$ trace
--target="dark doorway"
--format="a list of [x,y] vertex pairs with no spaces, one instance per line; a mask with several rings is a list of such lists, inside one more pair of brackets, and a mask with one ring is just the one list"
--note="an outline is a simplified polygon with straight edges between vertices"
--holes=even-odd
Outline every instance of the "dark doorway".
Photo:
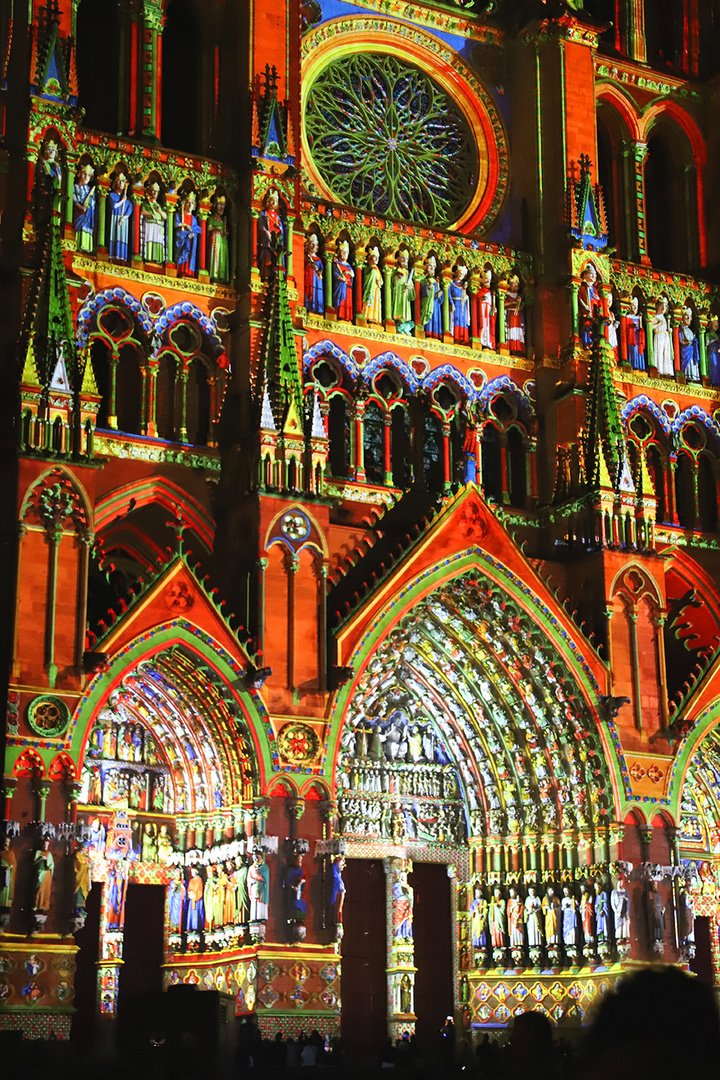
[[381,860],[349,859],[344,872],[346,890],[343,917],[344,934],[342,944],[342,1040],[346,1053],[365,1058],[378,1057],[387,1035],[385,875]]
[[122,1008],[123,999],[136,994],[158,993],[162,991],[162,976],[165,896],[165,885],[129,884],[126,897],[124,942],[123,947],[123,964],[120,970],[119,987],[119,1012]]
[[711,936],[711,919],[707,916],[696,916],[695,921],[695,938],[696,950],[695,955],[689,966],[691,971],[704,983],[709,986],[713,985],[714,981],[712,961]]
[[75,994],[73,1001],[76,1012],[73,1018],[71,1038],[88,1046],[93,1041],[95,1030],[97,978],[98,973],[97,964],[99,957],[99,938],[102,884],[94,883],[87,898],[86,905],[86,920],[84,926],[75,934],[75,941],[79,950],[76,956],[76,969],[74,979]]
[[414,863],[410,881],[414,891],[414,909],[413,918],[416,974],[415,981],[415,1010],[417,1017],[416,1027],[418,1042],[422,1050],[431,1053],[439,1049],[440,1041],[439,1033],[447,1016],[453,1014],[451,913],[450,881],[445,864]]

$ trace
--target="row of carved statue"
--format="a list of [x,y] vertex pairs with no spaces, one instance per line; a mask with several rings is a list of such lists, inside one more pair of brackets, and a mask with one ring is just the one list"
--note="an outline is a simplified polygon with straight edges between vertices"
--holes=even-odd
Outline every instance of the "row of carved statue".
[[[127,264],[134,254],[151,264],[174,265],[178,277],[197,277],[199,271],[207,271],[211,280],[226,284],[230,276],[226,195],[218,189],[212,196],[209,207],[197,207],[197,194],[186,182],[177,194],[175,211],[167,200],[163,201],[159,182],[151,176],[131,194],[128,176],[118,167],[109,178],[109,192],[105,196],[90,163],[80,163],[72,185],[72,201],[68,206],[68,219],[74,227],[77,250],[91,254],[97,247],[107,251],[110,259]],[[39,204],[38,213],[42,216],[44,202],[61,199],[63,192],[63,174],[57,142],[50,138],[43,143],[37,167]]]
[[391,840],[398,843],[409,841],[430,842],[435,841],[455,843],[463,842],[467,836],[462,805],[458,802],[396,800],[392,798],[360,798],[342,797],[338,807],[339,831],[344,835]]
[[[629,947],[631,928],[631,905],[627,879],[620,875],[612,888],[601,880],[583,882],[578,886],[571,882],[545,884],[542,896],[537,886],[530,884],[524,891],[518,883],[505,888],[497,885],[487,890],[477,884],[467,913],[459,916],[460,970],[485,966],[490,957],[495,964],[505,959],[508,948],[516,962],[528,956],[533,963],[538,963],[544,955],[556,962],[564,955],[568,962],[575,962],[582,953],[588,961],[597,956],[607,960],[614,946],[624,955]],[[689,954],[694,949],[695,931],[694,901],[687,882],[681,879],[676,902],[671,888],[671,904],[677,903],[677,936],[679,946]],[[666,930],[666,917],[670,918],[656,880],[648,880],[646,894],[649,934],[656,952],[662,953]]]
[[593,263],[588,263],[582,271],[580,285],[577,291],[577,325],[580,342],[585,349],[593,347],[598,324],[602,322],[604,337],[611,347],[617,362],[627,363],[635,370],[656,369],[658,375],[672,377],[680,372],[687,380],[698,382],[704,377],[713,385],[720,385],[720,318],[713,312],[702,318],[688,304],[672,307],[667,297],[662,294],[643,311],[638,294],[621,299],[619,319],[613,309],[614,301],[612,292],[599,286],[597,271]]
[[78,250],[92,252],[96,243],[106,248],[111,259],[127,263],[135,249],[132,237],[132,222],[138,217],[137,252],[145,262],[162,265],[173,263],[179,277],[197,277],[198,271],[207,269],[211,280],[225,284],[229,279],[228,230],[225,195],[217,193],[213,196],[209,212],[198,210],[196,193],[191,189],[182,190],[178,197],[178,209],[174,212],[159,200],[160,188],[157,182],[149,181],[145,184],[142,195],[134,200],[129,197],[127,179],[121,171],[113,175],[106,205],[107,224],[105,237],[98,235],[96,229],[97,189],[92,182],[92,172],[89,166],[81,166],[73,188],[73,222]]
[[[58,855],[52,851],[52,839],[47,835],[40,839],[38,846],[26,853],[27,863],[24,876],[30,902],[29,907],[32,914],[31,931],[35,933],[45,931],[51,904]],[[10,836],[5,835],[0,853],[0,930],[5,931],[9,926],[17,890],[19,861]],[[85,844],[80,844],[72,855],[72,901],[70,906],[76,928],[84,923],[86,898],[90,890],[90,854]],[[27,911],[25,903],[20,902],[20,913]]]
[[[45,931],[51,906],[56,920],[65,921],[76,931],[84,924],[86,904],[93,880],[106,881],[105,930],[121,935],[124,928],[126,893],[134,862],[154,864],[162,880],[168,881],[167,911],[170,946],[178,951],[226,947],[249,933],[253,940],[262,940],[270,903],[270,872],[265,853],[278,851],[276,838],[238,838],[201,850],[177,853],[168,826],[134,822],[121,812],[106,824],[96,817],[83,826],[75,841],[53,850],[52,837],[46,833],[18,854],[9,835],[5,836],[0,854],[0,930],[7,930],[16,898],[19,868],[23,898],[16,910],[19,917],[30,907],[32,914],[31,932]],[[293,940],[303,940],[307,909],[306,888],[308,881],[302,858],[310,849],[306,840],[286,841],[286,856],[281,875],[282,916]],[[320,880],[327,893],[324,903],[338,937],[342,934],[342,915],[345,892],[343,856],[334,856]],[[59,862],[67,867],[55,886]],[[123,946],[118,944],[114,955],[119,957]]]
[[313,232],[305,244],[304,305],[309,312],[367,326],[393,330],[398,334],[452,341],[456,344],[494,350],[505,344],[511,354],[525,354],[525,320],[520,279],[517,273],[498,283],[489,267],[473,271],[460,260],[449,270],[442,268],[435,254],[429,253],[422,262],[412,262],[408,248],[400,247],[392,260],[383,258],[377,245],[370,243],[365,249],[363,265],[351,264],[349,243],[340,241],[332,258],[324,260],[320,252],[318,237]]
[[[331,257],[323,254],[319,233],[310,231],[305,243],[303,303],[309,313],[420,337],[451,340],[458,344],[494,349],[506,342],[511,353],[525,353],[525,324],[520,276],[514,271],[499,286],[489,265],[472,272],[462,258],[450,269],[442,267],[438,256],[430,251],[422,261],[413,259],[407,246],[401,245],[393,257],[383,255],[376,242],[367,243],[362,264],[357,254],[352,262],[349,241],[340,239]],[[267,280],[280,255],[286,248],[286,230],[276,189],[267,192],[257,224],[257,264],[262,280]]]
[[[184,871],[179,868],[174,871],[168,894],[169,945],[177,951],[193,951],[225,948],[242,940],[247,933],[255,941],[264,939],[264,924],[268,918],[270,895],[270,871],[262,851],[257,851],[252,858],[238,857],[209,865],[193,864]],[[304,940],[308,880],[303,863],[303,848],[288,854],[281,878],[283,919],[292,940]],[[327,884],[327,910],[337,936],[342,936],[342,916],[345,893],[343,876],[344,858],[338,856],[333,859]]]

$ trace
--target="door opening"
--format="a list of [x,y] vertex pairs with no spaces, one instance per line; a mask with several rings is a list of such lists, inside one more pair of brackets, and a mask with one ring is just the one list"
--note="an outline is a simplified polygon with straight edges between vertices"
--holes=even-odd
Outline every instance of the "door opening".
[[341,1029],[343,1045],[347,1053],[363,1058],[378,1057],[387,1036],[387,1011],[385,874],[381,860],[349,859],[344,870],[346,890],[343,912],[342,969],[342,1012]]
[[423,1051],[432,1053],[440,1049],[440,1031],[447,1016],[453,1014],[451,913],[450,881],[445,864],[414,863],[410,881],[414,891],[414,909],[413,916],[415,963],[417,970],[415,978],[415,1010],[417,1017],[416,1031],[418,1043]]

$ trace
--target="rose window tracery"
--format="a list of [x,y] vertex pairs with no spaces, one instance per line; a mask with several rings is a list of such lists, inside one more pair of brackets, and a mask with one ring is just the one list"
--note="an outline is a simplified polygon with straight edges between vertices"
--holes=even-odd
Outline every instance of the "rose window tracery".
[[465,115],[447,92],[419,68],[392,55],[360,53],[330,62],[316,77],[306,100],[305,121],[311,155],[319,177],[337,200],[373,213],[447,228],[459,220],[473,199],[480,172],[478,149]]

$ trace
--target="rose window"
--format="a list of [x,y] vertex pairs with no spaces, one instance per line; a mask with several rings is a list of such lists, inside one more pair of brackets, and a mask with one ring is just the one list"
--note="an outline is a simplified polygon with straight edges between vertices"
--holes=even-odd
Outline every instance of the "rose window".
[[465,115],[447,92],[419,68],[392,55],[358,53],[329,63],[318,75],[308,93],[305,112],[307,140],[315,172],[334,199],[373,214],[448,228],[460,219],[473,200],[481,171],[476,142]]

